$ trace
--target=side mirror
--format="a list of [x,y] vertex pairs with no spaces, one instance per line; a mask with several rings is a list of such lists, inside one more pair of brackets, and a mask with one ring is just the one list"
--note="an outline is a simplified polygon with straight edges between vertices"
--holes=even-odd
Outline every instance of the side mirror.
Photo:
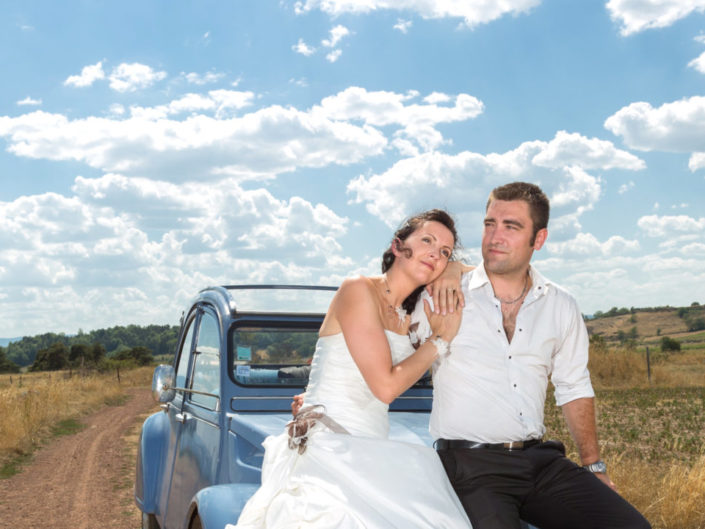
[[167,365],[160,365],[156,367],[153,375],[152,386],[152,394],[153,398],[156,402],[163,403],[169,402],[173,400],[175,396],[174,381],[175,383],[175,374],[173,366]]

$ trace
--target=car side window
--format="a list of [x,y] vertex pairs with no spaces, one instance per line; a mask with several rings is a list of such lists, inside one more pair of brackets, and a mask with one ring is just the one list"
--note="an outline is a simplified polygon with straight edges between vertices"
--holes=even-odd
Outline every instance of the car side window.
[[214,411],[217,407],[218,400],[215,396],[220,396],[220,335],[218,321],[210,312],[204,312],[200,321],[196,348],[194,352],[195,358],[194,369],[191,389],[211,395],[206,395],[195,393],[190,394],[190,402]]
[[175,383],[176,387],[183,388],[185,387],[190,355],[191,346],[192,342],[194,325],[195,318],[192,318],[188,325],[188,330],[179,352]]

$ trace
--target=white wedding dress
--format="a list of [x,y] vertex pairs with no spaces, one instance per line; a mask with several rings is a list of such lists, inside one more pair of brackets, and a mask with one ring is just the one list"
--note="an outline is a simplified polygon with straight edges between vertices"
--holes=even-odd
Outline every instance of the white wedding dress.
[[[390,529],[470,529],[470,523],[446,476],[440,461],[433,448],[387,439],[389,429],[388,406],[376,398],[369,389],[348,350],[342,333],[318,339],[303,407],[322,404],[326,414],[351,434],[335,433],[319,421],[309,431],[304,453],[288,447],[288,432],[266,438],[261,487],[246,504],[236,526],[227,524],[226,529]],[[398,363],[413,352],[408,336],[386,331],[394,363]]]

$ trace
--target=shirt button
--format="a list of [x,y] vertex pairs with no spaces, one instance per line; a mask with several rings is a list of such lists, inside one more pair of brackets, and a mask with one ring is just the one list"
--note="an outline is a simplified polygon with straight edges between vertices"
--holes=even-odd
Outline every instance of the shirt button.
[[512,359],[512,356],[511,355],[507,358]]
[[516,389],[517,385],[518,384],[513,384],[513,388],[514,386]]
[[521,333],[523,329],[520,328],[519,330]]

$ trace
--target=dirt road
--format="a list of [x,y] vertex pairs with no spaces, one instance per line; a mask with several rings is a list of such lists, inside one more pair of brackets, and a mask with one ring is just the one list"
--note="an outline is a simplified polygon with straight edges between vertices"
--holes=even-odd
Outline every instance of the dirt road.
[[0,480],[0,528],[20,527],[26,529],[139,529],[141,521],[140,514],[134,503],[132,486],[134,477],[136,443],[141,419],[157,408],[147,389],[129,389],[130,398],[124,405],[104,408],[95,414],[84,418],[85,429],[73,435],[65,436],[51,442],[36,453],[31,463],[24,467],[21,473],[6,480]]

